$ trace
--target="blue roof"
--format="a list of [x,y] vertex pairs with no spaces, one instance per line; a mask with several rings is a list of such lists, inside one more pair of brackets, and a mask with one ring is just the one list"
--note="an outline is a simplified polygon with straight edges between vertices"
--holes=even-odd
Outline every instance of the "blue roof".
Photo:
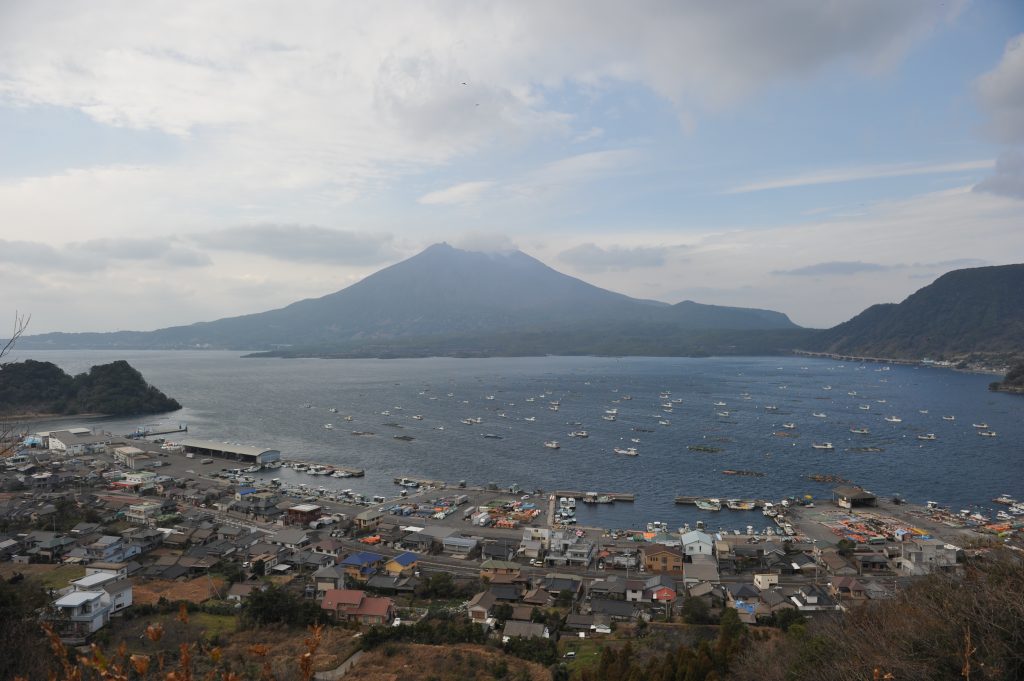
[[418,554],[411,552],[407,552],[400,554],[391,559],[393,561],[404,567],[407,567],[417,562],[419,557]]
[[358,553],[351,554],[341,561],[341,565],[352,566],[367,566],[382,560],[382,555],[371,552],[356,552]]

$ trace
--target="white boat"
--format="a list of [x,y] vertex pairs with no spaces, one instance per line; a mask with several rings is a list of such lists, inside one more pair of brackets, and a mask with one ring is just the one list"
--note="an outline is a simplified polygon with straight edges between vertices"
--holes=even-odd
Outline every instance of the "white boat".
[[861,434],[869,434],[869,429],[865,427],[855,428],[850,427],[850,433]]
[[884,421],[891,423],[898,423],[902,422],[902,419],[898,417],[894,416],[888,416],[884,418]]
[[717,401],[713,403],[714,406],[721,407],[727,406],[725,402],[723,401]]
[[951,415],[949,416],[942,416],[942,419],[946,421],[953,421],[955,420],[955,416]]
[[582,430],[577,431],[573,431],[569,433],[570,437],[585,438],[589,438],[589,432]]
[[638,456],[638,452],[637,448],[633,447],[625,448],[617,448],[619,447],[613,449],[614,453],[629,456]]
[[615,421],[616,419],[616,415],[612,414],[606,414],[602,416],[602,419],[608,421]]
[[549,410],[554,411],[559,411],[559,405],[553,404],[549,406]]
[[730,416],[730,412],[728,411],[719,411],[721,412],[717,412],[717,416],[722,417],[726,417]]
[[796,424],[791,422],[787,422],[782,424],[782,427],[786,429],[794,429],[796,428]]
[[663,402],[661,405],[662,408],[671,410],[673,408],[673,404],[670,402]]
[[918,440],[929,441],[937,440],[936,435],[932,433],[927,433],[923,434],[920,434],[916,436]]
[[532,422],[536,421],[536,417],[530,416],[524,418],[524,421]]
[[526,402],[531,403],[535,401],[535,398],[533,397],[529,397],[525,399]]
[[552,440],[553,441],[548,441],[544,442],[544,446],[550,449],[558,449],[560,448],[560,444],[556,441]]
[[638,444],[640,443],[640,439],[638,438],[632,438],[629,440],[633,443]]
[[659,424],[663,426],[667,426],[672,425],[670,421],[666,419],[662,419],[664,420],[659,420]]
[[695,504],[700,510],[715,511],[721,511],[721,503],[720,499],[714,498],[700,498],[695,500]]
[[822,443],[812,443],[811,448],[819,450],[833,450],[834,446],[829,442],[824,442]]
[[418,415],[414,415],[411,417],[415,420],[423,420],[425,416],[421,415],[417,414]]
[[324,424],[323,428],[328,430],[332,430],[334,428],[333,424],[329,423],[325,424]]
[[767,411],[776,411],[778,410],[778,406],[774,405],[767,405],[763,408]]
[[337,413],[338,412],[337,408],[331,407],[329,410],[329,412],[333,413]]
[[460,420],[460,422],[466,425],[472,425],[476,422],[471,418],[464,418]]
[[972,424],[973,427],[977,429],[988,429],[989,425],[987,423],[983,422],[982,423],[978,423]]
[[819,412],[815,412],[811,414],[813,415],[811,416],[818,418],[827,418],[827,415],[823,413]]
[[996,437],[997,435],[996,431],[986,430],[980,430],[976,432],[979,436],[988,437]]
[[489,395],[485,397],[485,400],[491,401],[495,399],[495,396],[493,395]]
[[868,410],[871,408],[869,404],[862,404],[864,405],[859,405],[859,409],[867,411]]
[[349,415],[344,417],[344,420],[349,422],[353,421],[353,416]]
[[918,410],[920,414],[922,414],[927,415],[929,412],[929,410],[925,409],[921,409],[923,410]]
[[832,386],[828,385],[826,385],[821,388],[824,390],[829,391],[833,389]]
[[619,412],[617,408],[610,408],[612,409],[607,409],[605,410],[605,414],[615,415]]

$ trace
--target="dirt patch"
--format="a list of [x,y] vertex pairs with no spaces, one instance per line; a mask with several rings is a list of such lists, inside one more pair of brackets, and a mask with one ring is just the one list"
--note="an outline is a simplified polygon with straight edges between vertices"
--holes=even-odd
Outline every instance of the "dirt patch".
[[156,604],[162,596],[172,602],[182,600],[199,603],[211,598],[224,597],[226,585],[223,579],[215,577],[211,578],[200,577],[189,581],[183,582],[163,580],[155,580],[143,582],[133,583],[133,602],[139,604]]
[[425,681],[432,678],[441,681],[491,681],[504,669],[506,678],[524,678],[533,681],[550,681],[550,672],[542,665],[521,660],[489,647],[465,644],[450,646],[433,646],[417,644],[387,644],[363,656],[352,670],[351,675],[360,681]]

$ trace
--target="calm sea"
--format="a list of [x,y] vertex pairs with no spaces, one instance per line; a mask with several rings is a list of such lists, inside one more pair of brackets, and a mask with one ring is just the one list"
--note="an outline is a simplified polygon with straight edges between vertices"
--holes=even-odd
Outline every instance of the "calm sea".
[[[808,474],[837,474],[884,496],[898,495],[917,504],[930,499],[955,508],[992,507],[991,499],[1003,492],[1024,499],[1024,398],[987,392],[990,377],[929,368],[849,364],[799,358],[565,358],[362,360],[300,360],[243,359],[236,353],[216,351],[23,351],[10,358],[48,360],[75,374],[97,364],[125,358],[153,384],[186,405],[179,413],[140,418],[83,420],[80,424],[125,434],[138,427],[187,423],[191,436],[280,448],[283,457],[365,468],[365,479],[315,480],[319,484],[393,495],[393,477],[405,476],[550,489],[634,492],[638,501],[580,509],[580,522],[611,527],[636,527],[655,519],[677,526],[704,518],[712,528],[762,527],[761,513],[707,513],[672,503],[676,495],[777,499],[789,495],[828,497],[831,485],[809,481]],[[758,471],[763,477],[724,476],[723,469]],[[999,436],[979,438],[973,425],[985,423]],[[614,454],[614,447],[637,447],[637,458]],[[715,454],[687,449],[698,444],[722,449]],[[814,450],[811,443],[832,442],[833,451]],[[80,423],[32,424],[33,430]],[[870,435],[852,434],[850,427],[868,427]],[[568,437],[576,430],[588,430],[587,439]],[[917,440],[923,433],[935,433],[935,441]],[[558,440],[561,449],[545,448],[548,440]],[[481,424],[463,425],[465,418],[481,418]],[[352,430],[375,432],[374,436],[353,436]],[[601,417],[617,409],[614,422]]]

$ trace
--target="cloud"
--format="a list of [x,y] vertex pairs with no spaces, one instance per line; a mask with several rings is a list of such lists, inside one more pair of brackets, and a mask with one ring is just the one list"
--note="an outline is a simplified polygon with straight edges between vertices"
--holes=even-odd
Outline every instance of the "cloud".
[[789,270],[777,270],[772,274],[795,276],[842,276],[870,272],[886,271],[892,268],[889,266],[857,261],[833,261],[819,263]]
[[594,126],[585,131],[583,131],[575,135],[571,140],[575,143],[580,143],[603,137],[606,132],[600,127]]
[[1017,149],[1004,152],[1000,155],[997,161],[994,174],[986,178],[974,186],[974,191],[985,192],[1012,198],[1024,199],[1024,151]]
[[459,184],[450,187],[425,194],[418,199],[417,203],[428,205],[448,205],[470,203],[477,201],[494,183],[490,181],[473,181]]
[[176,238],[104,238],[55,246],[41,242],[0,240],[0,261],[35,268],[63,268],[83,272],[94,272],[128,261],[176,267],[201,267],[211,264],[209,257],[202,253],[176,243]]
[[476,231],[464,234],[453,240],[453,246],[465,250],[489,253],[506,253],[518,250],[518,245],[506,234]]
[[398,254],[391,236],[384,234],[373,234],[329,229],[317,226],[273,224],[265,224],[230,228],[189,235],[192,240],[207,248],[233,252],[255,254],[290,262],[308,262],[339,265],[374,265],[393,260]]
[[616,271],[663,266],[672,254],[686,248],[682,246],[645,246],[627,247],[615,245],[604,247],[591,243],[585,243],[560,252],[557,258],[582,272],[593,272]]
[[821,170],[810,173],[767,180],[742,185],[728,189],[723,194],[737,194],[815,185],[839,183],[907,176],[954,173],[992,168],[996,163],[991,160],[976,160],[973,161],[932,164],[893,164]]
[[1024,34],[1020,34],[1008,41],[1001,61],[994,69],[978,78],[976,85],[981,102],[990,117],[989,131],[997,141],[1012,144],[1024,143]]

